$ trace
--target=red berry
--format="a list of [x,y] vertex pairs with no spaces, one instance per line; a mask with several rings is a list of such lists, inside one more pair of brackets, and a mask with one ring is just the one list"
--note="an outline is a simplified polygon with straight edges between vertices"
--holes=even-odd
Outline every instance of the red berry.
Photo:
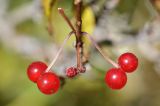
[[120,89],[124,87],[127,81],[127,77],[124,71],[122,71],[122,69],[117,68],[113,68],[109,70],[106,74],[105,78],[105,82],[110,88],[115,89]]
[[34,63],[30,64],[27,70],[27,74],[29,78],[32,82],[37,82],[37,80],[42,73],[47,69],[47,65],[45,63],[38,61],[36,62],[32,62]]
[[60,82],[59,78],[56,74],[49,72],[47,73],[43,73],[45,74],[41,75],[37,81],[37,85],[39,89],[42,93],[47,94],[47,95],[52,94],[57,92],[60,86]]
[[120,66],[124,71],[129,73],[135,71],[138,65],[138,58],[132,53],[125,53],[123,54],[119,57],[118,62]]
[[77,68],[71,67],[67,69],[66,70],[66,76],[71,78],[77,75],[78,73],[78,72]]

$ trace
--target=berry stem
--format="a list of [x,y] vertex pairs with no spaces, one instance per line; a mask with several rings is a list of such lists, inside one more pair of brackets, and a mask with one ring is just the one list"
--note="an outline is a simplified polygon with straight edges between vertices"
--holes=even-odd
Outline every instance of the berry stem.
[[69,19],[66,15],[63,9],[62,8],[58,8],[58,10],[60,14],[65,20],[70,27],[75,33],[76,31],[73,25]]
[[86,32],[82,32],[82,35],[88,36],[87,37],[96,48],[104,58],[104,59],[115,67],[118,68],[120,66],[118,64],[111,59],[110,60],[109,56],[106,55],[99,46],[91,35]]
[[51,68],[55,63],[62,51],[65,45],[69,39],[70,37],[74,32],[73,31],[69,33],[67,37],[66,35],[65,41],[64,39],[63,43],[58,51],[56,55],[49,65],[45,72],[49,72]]

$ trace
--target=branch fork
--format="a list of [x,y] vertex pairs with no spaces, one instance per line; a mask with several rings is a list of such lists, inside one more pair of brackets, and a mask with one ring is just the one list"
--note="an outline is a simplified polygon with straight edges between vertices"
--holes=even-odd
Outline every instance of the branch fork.
[[92,36],[86,32],[82,32],[81,29],[82,20],[81,19],[81,13],[82,1],[80,0],[75,0],[76,10],[76,23],[75,28],[67,16],[62,8],[58,8],[58,11],[61,16],[62,16],[69,26],[71,28],[72,32],[71,31],[65,39],[63,43],[57,53],[55,57],[50,64],[46,70],[47,73],[55,63],[62,51],[62,50],[72,34],[74,34],[76,39],[76,46],[75,44],[77,59],[77,69],[82,72],[83,72],[85,68],[83,62],[82,63],[83,51],[83,44],[82,37],[86,36],[96,48],[104,58],[104,59],[118,69],[119,65],[107,56],[101,49]]

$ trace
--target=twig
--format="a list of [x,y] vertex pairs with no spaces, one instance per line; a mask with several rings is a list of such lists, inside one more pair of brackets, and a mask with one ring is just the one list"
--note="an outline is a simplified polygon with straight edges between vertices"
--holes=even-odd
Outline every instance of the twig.
[[69,19],[64,12],[65,11],[61,8],[58,8],[58,10],[60,14],[65,20],[73,31],[76,32],[75,28],[74,27]]
[[66,15],[63,9],[62,8],[58,8],[58,10],[61,15],[70,27],[75,33],[76,41],[76,48],[77,62],[77,67],[78,69],[80,68],[81,70],[82,66],[82,62],[83,50],[83,46],[82,48],[83,44],[82,40],[81,36],[82,38],[81,33],[81,22],[82,24],[81,15],[81,9],[82,1],[80,0],[75,0],[76,10],[76,30],[73,25],[69,19]]
[[82,5],[82,1],[80,0],[75,0],[76,12],[76,35],[78,39],[76,39],[80,41],[81,39],[81,27],[82,23],[81,16],[81,11],[82,7],[81,9]]
[[78,69],[82,69],[83,65],[82,67],[83,64],[82,63],[83,49],[83,43],[81,33],[81,28],[82,22],[81,18],[82,6],[82,0],[75,0],[74,3],[76,7],[76,38],[77,36],[76,43],[76,48],[77,62],[77,67]]
[[55,63],[62,51],[65,45],[70,37],[74,32],[72,30],[72,33],[71,31],[65,39],[63,43],[57,53],[55,57],[49,65],[45,72],[49,72],[51,68]]

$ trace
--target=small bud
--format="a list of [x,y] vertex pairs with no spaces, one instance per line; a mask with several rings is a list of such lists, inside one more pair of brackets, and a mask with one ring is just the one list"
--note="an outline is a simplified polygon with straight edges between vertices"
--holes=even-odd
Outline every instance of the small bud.
[[84,66],[80,67],[79,66],[78,71],[81,73],[85,73],[86,71],[86,67]]
[[71,78],[76,76],[78,73],[77,68],[73,67],[70,67],[66,69],[66,76]]

